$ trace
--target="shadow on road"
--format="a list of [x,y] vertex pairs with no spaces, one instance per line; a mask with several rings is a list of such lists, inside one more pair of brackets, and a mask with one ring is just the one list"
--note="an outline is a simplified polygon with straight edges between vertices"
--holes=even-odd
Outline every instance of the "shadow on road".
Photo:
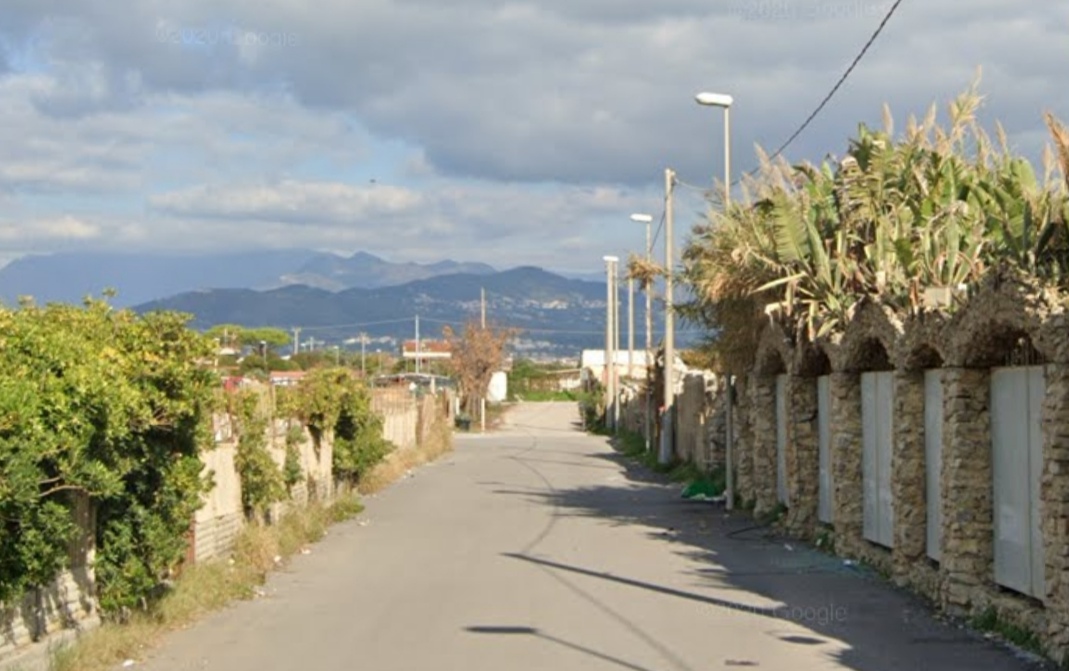
[[[591,516],[618,525],[639,525],[650,529],[649,537],[674,545],[676,552],[690,560],[694,592],[606,573],[587,566],[563,563],[521,552],[506,555],[513,559],[537,565],[559,579],[570,574],[605,580],[630,587],[794,623],[814,633],[784,632],[778,639],[807,647],[827,642],[821,634],[850,646],[832,658],[842,667],[862,671],[899,671],[905,668],[972,671],[1055,668],[992,642],[971,631],[936,618],[928,605],[911,593],[895,588],[866,570],[801,543],[775,535],[740,514],[726,512],[722,505],[681,500],[679,487],[614,450],[574,450],[568,459],[545,459],[546,452],[536,448],[511,457],[533,470],[563,461],[570,467],[615,469],[623,474],[622,482],[578,487],[496,488],[497,494],[522,497],[554,507],[561,516]],[[706,594],[710,588],[744,591],[778,603],[775,607],[759,607]],[[724,660],[727,666],[749,666],[749,660]],[[634,631],[653,645],[659,645],[642,632]],[[620,660],[613,660],[628,668],[640,668]],[[677,658],[675,668],[689,668]]]

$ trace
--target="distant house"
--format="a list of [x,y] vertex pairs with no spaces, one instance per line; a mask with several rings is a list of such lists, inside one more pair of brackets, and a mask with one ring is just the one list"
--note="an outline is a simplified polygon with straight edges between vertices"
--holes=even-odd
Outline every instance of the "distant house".
[[[616,375],[620,377],[646,378],[647,370],[654,358],[642,348],[631,351],[624,349],[615,351],[614,356]],[[582,350],[580,365],[584,375],[604,383],[607,366],[607,355],[605,350]]]
[[270,381],[273,386],[282,387],[297,385],[306,374],[306,371],[272,371],[270,374]]
[[418,364],[422,365],[434,360],[447,360],[452,358],[451,347],[449,341],[420,339],[417,343],[415,339],[403,341],[402,346],[402,358],[408,360],[415,360]]

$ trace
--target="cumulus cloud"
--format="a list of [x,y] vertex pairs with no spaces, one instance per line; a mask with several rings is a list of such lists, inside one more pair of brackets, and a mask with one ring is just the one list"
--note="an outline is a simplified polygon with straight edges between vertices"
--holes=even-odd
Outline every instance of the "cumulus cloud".
[[288,180],[272,185],[227,187],[205,186],[150,197],[151,206],[164,213],[208,218],[255,219],[292,223],[335,224],[343,225],[371,218],[412,212],[418,208],[422,200],[421,195],[408,189],[386,186],[357,187],[339,183],[311,183]]
[[[826,93],[890,7],[889,0],[661,0],[552,0],[515,2],[396,0],[250,3],[245,0],[195,0],[166,6],[146,0],[6,0],[0,63],[0,191],[34,211],[125,221],[112,239],[127,244],[249,244],[248,224],[257,223],[256,244],[291,244],[295,229],[320,246],[353,247],[375,241],[363,227],[390,227],[389,243],[412,257],[475,254],[484,259],[535,257],[577,264],[621,237],[615,223],[631,209],[655,210],[664,167],[671,166],[686,180],[704,185],[723,174],[721,111],[695,106],[692,95],[702,89],[731,93],[735,173],[753,167],[754,143],[774,150]],[[979,0],[967,4],[905,3],[841,92],[788,151],[790,159],[815,159],[842,151],[859,121],[877,125],[886,100],[900,123],[965,88],[983,65],[984,121],[1002,120],[1016,148],[1035,159],[1046,139],[1041,114],[1047,108],[1069,118],[1061,87],[1069,45],[1063,38],[1069,7],[1058,4]]]
[[73,216],[67,215],[54,218],[43,218],[35,220],[29,220],[23,223],[0,223],[0,240],[7,242],[16,241],[20,242],[33,241],[40,243],[44,243],[56,241],[63,242],[77,242],[91,240],[98,237],[101,233],[101,228],[94,224]]

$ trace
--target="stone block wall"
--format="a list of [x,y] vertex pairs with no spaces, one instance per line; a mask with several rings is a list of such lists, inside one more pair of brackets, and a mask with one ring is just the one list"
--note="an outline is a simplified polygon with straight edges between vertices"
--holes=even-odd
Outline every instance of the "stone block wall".
[[861,389],[859,375],[852,373],[832,373],[829,380],[831,425],[831,465],[834,487],[832,500],[836,551],[848,557],[860,558],[865,542],[863,538],[862,434],[861,411]]
[[396,388],[373,389],[372,398],[372,409],[383,417],[383,428],[384,436],[400,450],[408,450],[413,448],[417,445],[418,435],[419,411],[416,400],[407,389]]
[[925,378],[923,372],[899,370],[894,375],[894,427],[892,463],[892,490],[895,503],[893,564],[892,571],[896,584],[929,588],[936,575],[927,556],[927,513],[925,431]]
[[735,384],[734,428],[735,436],[734,462],[736,495],[742,507],[747,507],[756,503],[755,472],[754,467],[753,408],[751,388],[754,382],[754,376],[744,376],[737,377]]
[[970,614],[986,601],[983,590],[991,584],[993,573],[993,532],[992,455],[989,411],[990,373],[985,369],[952,368],[944,370],[944,433],[942,469],[943,505],[943,540],[941,570],[943,577],[940,602],[951,614]]
[[705,375],[691,373],[684,376],[682,382],[682,392],[677,396],[675,406],[675,457],[681,460],[694,463],[703,469],[707,463],[707,448],[705,416]]
[[728,393],[728,382],[726,377],[713,375],[706,375],[705,382],[704,412],[706,427],[706,433],[707,459],[706,468],[710,470],[724,468],[726,464]]
[[[71,569],[64,572],[51,584],[27,594],[15,603],[0,604],[0,663],[29,644],[57,631],[93,626],[99,622],[92,571],[94,523],[90,501],[79,498],[71,511],[82,534],[71,544]],[[240,478],[234,464],[237,437],[227,416],[213,417],[214,447],[201,453],[204,474],[210,473],[215,486],[205,495],[203,506],[196,512],[191,525],[189,558],[196,562],[224,556],[229,553],[246,522],[241,500]],[[376,390],[372,407],[384,414],[384,431],[387,438],[408,449],[415,446],[419,437],[427,435],[436,423],[451,416],[448,394],[424,397],[417,402],[407,390]],[[275,519],[289,507],[303,505],[313,499],[330,501],[335,494],[332,472],[333,444],[329,435],[316,444],[302,425],[302,438],[297,445],[302,470],[306,477],[292,488],[291,501],[274,506],[268,518]],[[277,420],[266,428],[267,448],[278,465],[284,464],[291,421]]]
[[751,396],[752,408],[751,412],[754,509],[755,514],[760,516],[771,512],[777,508],[777,471],[776,376],[755,376],[751,388]]
[[1045,561],[1047,588],[1046,600],[1050,616],[1045,629],[1049,643],[1054,650],[1069,651],[1069,364],[1058,364],[1046,366],[1047,393],[1045,397],[1042,418],[1044,441],[1044,466],[1041,487],[1041,512],[1045,545]]
[[[1069,661],[1069,331],[1063,303],[1056,309],[1004,279],[981,287],[951,315],[923,313],[899,322],[890,309],[864,302],[853,308],[839,337],[793,349],[795,340],[773,327],[760,339],[753,369],[738,377],[734,407],[734,478],[738,503],[761,515],[777,507],[775,370],[788,372],[787,475],[789,497],[785,529],[792,535],[810,539],[818,532],[819,460],[816,375],[830,374],[830,462],[835,553],[871,564],[955,616],[974,616],[993,608],[1001,622],[1034,632],[1053,659]],[[1043,462],[1039,493],[1045,589],[1039,599],[996,585],[994,565],[995,525],[991,404],[991,370],[1000,366],[1033,365],[1046,361],[1042,416]],[[869,369],[894,371],[893,438],[891,460],[893,511],[892,548],[882,547],[864,539],[864,493],[861,373]],[[942,397],[940,496],[940,560],[928,558],[928,516],[925,372],[939,369]],[[703,455],[686,448],[685,455],[712,464],[723,455],[726,412],[721,394],[707,386],[704,413],[691,406],[692,390],[678,404],[681,436],[690,441],[696,428],[705,425],[708,452]]]
[[234,540],[244,525],[244,514],[242,505],[240,479],[234,464],[236,444],[231,440],[216,445],[214,449],[203,452],[201,456],[204,466],[203,473],[212,477],[213,487],[204,497],[204,504],[195,514],[193,529],[192,554],[195,562],[227,554],[231,548]]
[[92,565],[94,557],[94,517],[88,497],[78,496],[73,503],[72,513],[79,532],[69,548],[71,566],[49,584],[31,591],[12,603],[0,604],[0,662],[23,647],[59,630],[91,628],[99,623],[99,615],[95,595]]
[[787,386],[788,430],[786,459],[787,463],[787,478],[790,504],[787,519],[787,527],[792,534],[804,538],[812,538],[816,532],[819,497],[819,452],[817,384],[815,378],[790,376]]

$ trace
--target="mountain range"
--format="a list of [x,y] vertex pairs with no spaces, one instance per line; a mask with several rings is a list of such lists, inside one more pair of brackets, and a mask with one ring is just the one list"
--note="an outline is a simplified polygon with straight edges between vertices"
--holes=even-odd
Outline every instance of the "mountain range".
[[81,252],[26,256],[13,261],[0,270],[0,300],[9,305],[15,304],[21,296],[32,296],[37,303],[60,302],[79,302],[89,295],[98,296],[106,289],[117,290],[112,303],[120,307],[127,307],[185,292],[212,289],[244,289],[267,290],[290,285],[302,285],[336,291],[352,288],[375,288],[456,273],[491,274],[496,270],[485,264],[447,260],[431,264],[393,263],[365,252],[358,252],[350,257],[307,250],[283,250],[194,256]]
[[136,306],[137,311],[170,310],[194,314],[193,327],[205,328],[226,322],[252,326],[300,327],[304,338],[312,337],[324,344],[350,342],[363,332],[373,339],[392,342],[415,336],[417,327],[422,338],[440,338],[446,325],[461,329],[465,322],[481,318],[481,294],[485,290],[487,322],[498,327],[516,329],[518,346],[543,354],[578,354],[578,349],[603,347],[606,304],[605,284],[565,278],[536,267],[523,267],[487,274],[457,273],[385,287],[348,289],[338,292],[302,285],[292,285],[266,291],[231,289],[190,292]]
[[[223,323],[302,329],[302,341],[350,346],[362,332],[383,348],[394,348],[401,339],[414,337],[439,338],[445,325],[457,327],[481,315],[481,294],[485,291],[488,323],[518,330],[513,349],[526,350],[532,355],[575,356],[581,348],[603,348],[606,305],[606,282],[570,278],[532,266],[499,271],[486,264],[446,260],[431,264],[393,263],[362,251],[349,257],[304,250],[291,250],[192,257],[149,255],[78,253],[25,257],[0,270],[0,297],[11,305],[20,296],[31,295],[37,303],[75,302],[113,287],[118,293],[111,303],[138,311],[173,310],[192,314],[192,327],[203,329]],[[620,291],[621,345],[627,345],[627,294]],[[636,343],[644,343],[642,295],[636,294]],[[655,310],[655,332],[660,332],[662,307]]]

